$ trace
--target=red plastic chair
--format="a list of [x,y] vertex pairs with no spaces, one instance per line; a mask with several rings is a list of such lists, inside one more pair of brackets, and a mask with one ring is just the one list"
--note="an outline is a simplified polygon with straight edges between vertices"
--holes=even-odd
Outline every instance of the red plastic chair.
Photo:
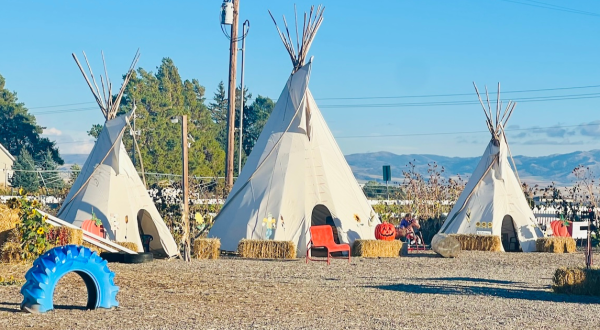
[[94,220],[84,220],[82,224],[81,228],[86,231],[90,233],[94,234],[100,237],[105,238],[106,234],[105,230],[103,226],[104,225],[97,226]]
[[330,258],[336,258],[343,259],[346,257],[335,257],[331,256],[331,252],[341,252],[348,251],[348,261],[350,264],[350,248],[349,244],[336,244],[333,237],[333,231],[330,225],[323,225],[321,226],[314,226],[310,227],[311,239],[307,245],[306,262],[308,264],[308,260],[317,261],[326,261],[319,259],[314,259],[309,257],[310,250],[313,248],[325,248],[327,255],[327,264],[330,265]]

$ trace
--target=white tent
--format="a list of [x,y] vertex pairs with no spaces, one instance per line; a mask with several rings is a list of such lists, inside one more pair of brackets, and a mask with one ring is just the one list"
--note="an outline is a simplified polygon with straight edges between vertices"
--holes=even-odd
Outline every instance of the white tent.
[[[277,103],[232,190],[209,233],[209,237],[218,237],[221,241],[221,249],[233,252],[241,239],[266,239],[292,241],[297,245],[299,255],[304,254],[310,237],[310,225],[336,225],[340,242],[351,243],[357,238],[374,239],[374,228],[380,222],[367,200],[322,116],[308,87],[312,63],[305,64],[301,53],[296,59],[294,69],[278,99]],[[303,37],[303,46],[308,41]]]
[[[137,56],[127,76],[115,103],[108,99],[103,101],[90,85],[107,120],[91,152],[58,213],[58,217],[81,228],[82,222],[92,218],[92,212],[101,220],[108,233],[109,239],[119,242],[132,242],[137,244],[139,252],[144,252],[140,234],[152,235],[153,239],[150,243],[150,251],[163,254],[169,257],[178,255],[178,248],[169,230],[163,221],[127,153],[122,140],[123,135],[127,127],[130,115],[116,116],[122,94],[137,60]],[[82,69],[82,71],[89,84],[89,80]]]
[[496,113],[493,117],[488,96],[487,102],[488,106],[487,110],[480,97],[481,104],[487,117],[486,121],[492,137],[479,163],[439,232],[447,234],[473,234],[496,235],[501,237],[504,250],[530,252],[536,251],[535,242],[537,238],[543,237],[543,233],[537,225],[533,212],[529,206],[523,192],[517,174],[512,169],[508,160],[510,152],[506,139],[504,128],[516,104],[510,101],[505,110],[502,114],[500,101],[496,102]]

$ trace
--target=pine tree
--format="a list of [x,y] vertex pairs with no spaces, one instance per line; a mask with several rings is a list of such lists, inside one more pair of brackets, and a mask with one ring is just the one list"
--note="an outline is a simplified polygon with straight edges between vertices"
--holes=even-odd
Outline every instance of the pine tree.
[[35,167],[33,158],[29,152],[25,148],[17,158],[15,163],[13,165],[14,174],[10,180],[12,187],[23,187],[26,191],[33,192],[38,190],[40,186],[39,183],[39,176],[37,172],[35,172],[36,168]]
[[216,124],[217,130],[217,140],[221,146],[222,150],[226,150],[227,146],[227,123],[228,101],[227,94],[222,80],[217,87],[217,91],[214,93],[213,102],[209,104],[208,109],[210,110],[211,116],[212,121]]
[[48,189],[63,189],[65,184],[64,181],[60,176],[58,172],[58,165],[54,161],[50,152],[47,152],[45,156],[42,160],[40,165],[40,169],[42,170],[41,174],[43,181],[44,186]]

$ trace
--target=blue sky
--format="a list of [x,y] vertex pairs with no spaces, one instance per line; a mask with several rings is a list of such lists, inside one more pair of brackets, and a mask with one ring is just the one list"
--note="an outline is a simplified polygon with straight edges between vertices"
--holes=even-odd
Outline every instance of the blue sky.
[[[600,148],[600,44],[596,37],[600,31],[600,1],[496,0],[346,1],[322,1],[326,8],[323,23],[309,54],[315,56],[310,87],[343,153],[386,151],[402,154],[423,153],[451,156],[479,156],[489,140],[480,106],[476,104],[453,105],[458,101],[477,101],[471,82],[495,91],[497,82],[501,82],[503,92],[593,86],[597,87],[503,94],[505,104],[510,98],[533,98],[534,102],[520,102],[509,122],[509,141],[513,153],[534,156]],[[195,1],[24,1],[3,3],[0,9],[0,21],[4,31],[0,51],[0,73],[7,79],[7,88],[17,92],[20,99],[47,129],[46,134],[58,142],[62,153],[88,152],[93,144],[85,132],[92,124],[102,122],[103,118],[71,56],[85,51],[98,74],[102,68],[100,51],[104,50],[111,79],[115,85],[128,67],[137,48],[141,50],[140,66],[154,71],[163,57],[172,57],[184,79],[198,79],[211,97],[219,81],[226,81],[228,72],[228,42],[221,31],[218,19],[221,0]],[[247,40],[246,85],[254,95],[278,96],[291,70],[291,64],[267,12],[269,8],[279,19],[285,13],[289,23],[293,21],[293,2],[274,0],[241,0],[241,20],[250,19],[251,29]],[[297,0],[298,11],[306,11],[313,2]],[[391,98],[388,97],[465,94],[441,97]],[[553,96],[564,99],[540,102],[540,98]],[[574,13],[556,5],[587,12]],[[432,102],[445,102],[444,105],[423,106]]]

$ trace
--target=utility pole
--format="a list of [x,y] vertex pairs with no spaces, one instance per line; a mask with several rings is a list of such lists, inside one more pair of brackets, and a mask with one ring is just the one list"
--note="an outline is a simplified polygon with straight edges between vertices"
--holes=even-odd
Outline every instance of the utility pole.
[[184,229],[183,233],[184,245],[184,251],[183,259],[187,262],[191,261],[190,241],[189,224],[188,196],[189,192],[188,179],[188,150],[187,127],[187,115],[182,115],[182,157],[183,171],[182,182],[183,204],[183,225]]
[[227,127],[228,131],[226,159],[226,177],[225,188],[228,194],[231,190],[233,185],[233,178],[235,143],[234,135],[235,125],[235,106],[236,84],[237,47],[238,29],[239,1],[241,0],[232,0],[234,8],[233,11],[233,21],[231,26],[230,47],[229,87],[228,100],[228,106]]
[[242,45],[241,52],[242,50],[241,85],[240,119],[239,126],[239,146],[238,169],[238,177],[241,173],[242,167],[242,157],[243,135],[243,123],[244,101],[245,94],[244,85],[244,80],[245,58],[245,38],[247,34],[247,29],[251,23],[247,20],[243,23],[242,40]]

